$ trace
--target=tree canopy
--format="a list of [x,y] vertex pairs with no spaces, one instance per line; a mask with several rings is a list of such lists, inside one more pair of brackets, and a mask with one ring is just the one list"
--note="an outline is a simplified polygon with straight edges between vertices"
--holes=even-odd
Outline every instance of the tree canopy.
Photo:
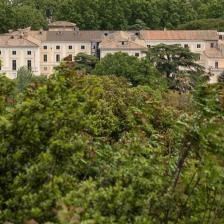
[[[149,28],[150,29],[161,29],[165,28],[172,29],[180,28],[182,24],[188,24],[190,21],[190,27],[197,29],[207,28],[212,29],[223,29],[217,25],[221,19],[223,19],[223,0],[206,0],[208,1],[200,0],[125,0],[86,0],[84,5],[82,0],[62,0],[64,1],[56,0],[0,0],[0,32],[5,32],[9,29],[15,29],[27,26],[31,26],[35,29],[39,29],[40,27],[47,28],[47,16],[52,15],[53,20],[65,20],[77,23],[78,26],[82,29],[120,30]],[[208,20],[207,25],[203,22],[199,22],[199,25],[193,25],[198,22],[191,22],[193,21],[202,19],[215,19],[211,24]]]
[[[14,97],[14,102],[0,100],[2,107],[0,119],[0,212],[0,222],[29,223],[33,220],[39,223],[71,224],[76,223],[153,223],[223,223],[224,219],[223,185],[224,181],[223,171],[224,141],[223,119],[224,113],[224,87],[222,83],[211,85],[204,84],[197,87],[183,108],[172,103],[174,95],[182,101],[184,96],[179,94],[173,95],[172,91],[158,91],[157,87],[149,84],[135,86],[131,86],[123,76],[118,77],[113,75],[101,76],[78,74],[61,70],[37,86],[27,85],[24,90],[19,96],[15,95],[13,81],[1,75],[0,83],[2,87],[1,98]],[[123,58],[128,56],[120,54]]]
[[100,75],[114,75],[123,77],[127,79],[130,83],[131,84],[135,86],[141,84],[143,84],[142,85],[151,83],[151,85],[156,85],[157,82],[157,87],[162,86],[165,82],[163,78],[155,68],[155,67],[144,59],[140,59],[134,56],[130,56],[126,53],[118,52],[114,54],[108,54],[97,63],[95,69],[93,70],[93,74]]

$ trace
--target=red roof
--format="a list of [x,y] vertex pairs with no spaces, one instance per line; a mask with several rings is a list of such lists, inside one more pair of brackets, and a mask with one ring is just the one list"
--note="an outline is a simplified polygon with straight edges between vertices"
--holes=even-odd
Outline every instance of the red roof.
[[215,30],[174,30],[170,31],[154,30],[142,30],[140,34],[143,39],[148,40],[217,40],[219,39],[218,34],[219,33]]

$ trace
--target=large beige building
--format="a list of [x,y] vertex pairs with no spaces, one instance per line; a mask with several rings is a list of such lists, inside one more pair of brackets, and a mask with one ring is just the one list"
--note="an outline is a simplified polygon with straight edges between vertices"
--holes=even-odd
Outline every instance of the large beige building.
[[54,67],[58,65],[62,59],[68,56],[74,56],[81,52],[103,58],[109,53],[114,53],[119,51],[129,53],[127,54],[141,58],[145,56],[148,48],[162,43],[167,44],[178,44],[183,47],[187,47],[193,52],[201,54],[198,63],[205,67],[206,70],[216,75],[220,74],[224,69],[224,33],[219,33],[215,30],[181,31],[163,31],[153,30],[131,31],[85,31],[79,30],[76,24],[63,21],[59,21],[50,24],[48,31],[41,30],[37,31],[33,31],[28,28],[15,31],[9,31],[8,33],[0,35],[0,58],[1,62],[0,72],[5,73],[11,78],[15,78],[18,70],[21,66],[26,66],[32,70],[37,75],[41,74],[50,75],[53,71]]

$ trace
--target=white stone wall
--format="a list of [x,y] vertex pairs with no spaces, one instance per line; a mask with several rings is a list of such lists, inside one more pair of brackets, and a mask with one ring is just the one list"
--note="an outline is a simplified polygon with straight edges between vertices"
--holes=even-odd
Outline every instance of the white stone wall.
[[[56,61],[56,54],[60,55],[61,60],[70,55],[74,58],[77,54],[81,52],[84,53],[91,55],[91,50],[92,52],[91,46],[91,42],[43,42],[40,48],[40,58],[41,74],[43,74],[50,75],[53,71],[54,67],[59,65],[61,63]],[[47,62],[44,62],[44,55],[47,55]],[[56,46],[60,46],[60,49],[56,49]],[[81,49],[81,46],[85,46],[85,49]],[[47,46],[47,49],[44,49],[44,46]],[[72,46],[72,49],[69,49],[69,46]]]
[[[166,40],[162,41],[158,40],[147,40],[145,41],[148,46],[154,46],[160,44],[164,44],[169,45],[178,44],[184,47],[186,43],[187,44],[192,52],[198,53],[202,52],[207,49],[210,48],[210,41],[206,42],[208,41],[182,41],[174,40],[170,41]],[[199,44],[202,46],[199,48],[197,48],[198,43]],[[216,42],[218,41],[214,41],[214,44],[218,43]]]
[[[11,78],[16,78],[17,72],[22,66],[27,66],[27,61],[30,60],[31,60],[32,68],[32,70],[36,76],[40,74],[40,51],[38,47],[23,47],[25,48],[19,47],[10,47],[8,48],[0,47],[1,55],[0,54],[0,59],[2,62],[2,66],[0,72],[2,73],[6,73],[7,76]],[[16,60],[16,64],[17,70],[15,71],[12,70],[12,61],[15,60]],[[16,55],[14,55],[13,56],[12,51],[16,51]],[[28,53],[26,52],[31,51],[31,55],[26,54]]]

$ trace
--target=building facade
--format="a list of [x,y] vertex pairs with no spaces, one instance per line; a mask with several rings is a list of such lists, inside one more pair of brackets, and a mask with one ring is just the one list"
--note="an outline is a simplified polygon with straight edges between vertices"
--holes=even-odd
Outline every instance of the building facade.
[[[141,58],[145,57],[148,48],[160,44],[177,44],[189,49],[193,52],[200,54],[199,64],[205,67],[206,71],[212,73],[215,77],[224,70],[224,33],[219,33],[214,30],[178,30],[174,31],[162,30],[123,31],[82,31],[73,23],[62,21],[58,21],[50,24],[47,31],[41,30],[37,31],[33,31],[29,28],[13,31],[0,35],[0,59],[1,61],[0,72],[5,73],[11,78],[15,78],[18,70],[21,66],[26,66],[31,69],[35,75],[43,74],[48,75],[52,74],[54,67],[58,65],[65,58],[69,56],[73,59],[79,53],[84,53],[102,58],[110,53],[112,54],[119,51],[129,53],[127,54]],[[214,81],[217,79],[213,77]]]

